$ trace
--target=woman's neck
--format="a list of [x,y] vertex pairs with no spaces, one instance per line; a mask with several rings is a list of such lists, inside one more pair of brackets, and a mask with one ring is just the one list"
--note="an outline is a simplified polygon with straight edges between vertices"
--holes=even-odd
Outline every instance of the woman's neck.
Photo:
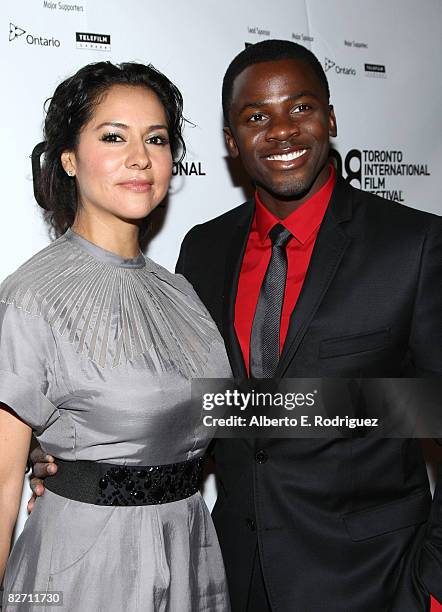
[[123,257],[131,258],[135,257],[140,253],[139,242],[139,226],[135,223],[131,223],[118,219],[111,222],[105,221],[87,214],[77,214],[71,229],[76,233],[100,247]]

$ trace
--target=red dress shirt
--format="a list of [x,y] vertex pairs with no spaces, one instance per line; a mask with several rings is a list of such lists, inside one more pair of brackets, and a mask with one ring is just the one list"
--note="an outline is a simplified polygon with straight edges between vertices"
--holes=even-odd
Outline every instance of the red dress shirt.
[[287,280],[285,289],[280,329],[280,350],[281,352],[287,333],[291,314],[296,304],[304,281],[317,235],[331,196],[336,180],[335,168],[330,164],[330,175],[323,187],[285,219],[281,221],[267,209],[256,194],[256,209],[240,272],[235,308],[235,329],[248,371],[249,367],[250,340],[252,325],[260,290],[271,256],[271,241],[268,235],[271,229],[279,223],[288,229],[293,235],[286,248],[288,261]]

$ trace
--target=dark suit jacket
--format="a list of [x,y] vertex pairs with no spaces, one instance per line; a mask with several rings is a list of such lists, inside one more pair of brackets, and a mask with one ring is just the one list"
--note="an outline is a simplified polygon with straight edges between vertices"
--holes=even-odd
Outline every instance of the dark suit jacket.
[[[244,612],[255,547],[258,541],[263,573],[274,612],[408,612],[428,609],[428,591],[442,601],[442,482],[437,489],[433,506],[419,440],[405,439],[376,439],[369,436],[350,439],[272,439],[253,443],[243,440],[216,440],[215,449],[219,495],[213,514],[225,561],[234,612]],[[301,294],[293,314],[277,374],[281,377],[392,377],[442,374],[442,218],[393,203],[350,187],[339,178],[321,227]],[[184,238],[177,268],[192,284],[223,333],[235,377],[245,377],[244,362],[234,330],[234,306],[240,268],[254,212],[254,202],[249,202],[193,229]]]

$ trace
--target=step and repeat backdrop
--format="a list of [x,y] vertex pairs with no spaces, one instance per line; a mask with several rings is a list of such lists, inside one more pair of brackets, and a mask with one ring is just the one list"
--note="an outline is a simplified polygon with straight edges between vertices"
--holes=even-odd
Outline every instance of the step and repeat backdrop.
[[[221,81],[230,60],[248,44],[271,38],[293,40],[311,49],[319,58],[327,74],[338,123],[338,137],[333,141],[334,157],[341,172],[354,186],[426,211],[442,214],[440,187],[442,116],[442,6],[439,0],[329,0],[278,0],[274,3],[241,0],[169,2],[123,0],[21,0],[1,7],[0,61],[3,84],[0,105],[2,144],[1,160],[0,281],[49,241],[49,233],[33,195],[31,152],[42,139],[43,105],[59,82],[87,63],[101,61],[139,61],[152,64],[167,74],[181,89],[185,103],[185,115],[192,123],[185,130],[188,153],[186,158],[175,170],[167,204],[155,213],[155,231],[146,253],[170,270],[174,268],[181,240],[189,228],[241,203],[252,188],[239,169],[228,162],[222,134]],[[205,495],[210,506],[215,496],[213,481],[209,479]],[[27,515],[23,504],[17,533]],[[24,499],[29,496],[26,482]]]

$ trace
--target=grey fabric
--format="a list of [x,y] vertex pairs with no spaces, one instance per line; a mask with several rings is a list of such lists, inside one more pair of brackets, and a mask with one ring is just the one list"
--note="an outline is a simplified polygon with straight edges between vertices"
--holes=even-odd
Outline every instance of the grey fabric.
[[[144,256],[128,259],[109,253],[70,231],[28,261],[0,285],[0,401],[8,405],[32,427],[44,451],[66,460],[90,460],[131,465],[153,465],[179,462],[203,455],[210,440],[202,424],[201,406],[191,404],[191,377],[231,377],[230,369],[220,333],[188,282],[180,275],[173,275]],[[64,591],[64,610],[193,612],[229,610],[227,588],[218,542],[208,510],[199,493],[187,499],[158,506],[130,507],[100,507],[69,500],[47,491],[37,504],[10,556],[5,577],[5,593],[56,590]],[[45,606],[21,606],[20,610],[45,610]],[[5,603],[5,610],[16,610]]]

